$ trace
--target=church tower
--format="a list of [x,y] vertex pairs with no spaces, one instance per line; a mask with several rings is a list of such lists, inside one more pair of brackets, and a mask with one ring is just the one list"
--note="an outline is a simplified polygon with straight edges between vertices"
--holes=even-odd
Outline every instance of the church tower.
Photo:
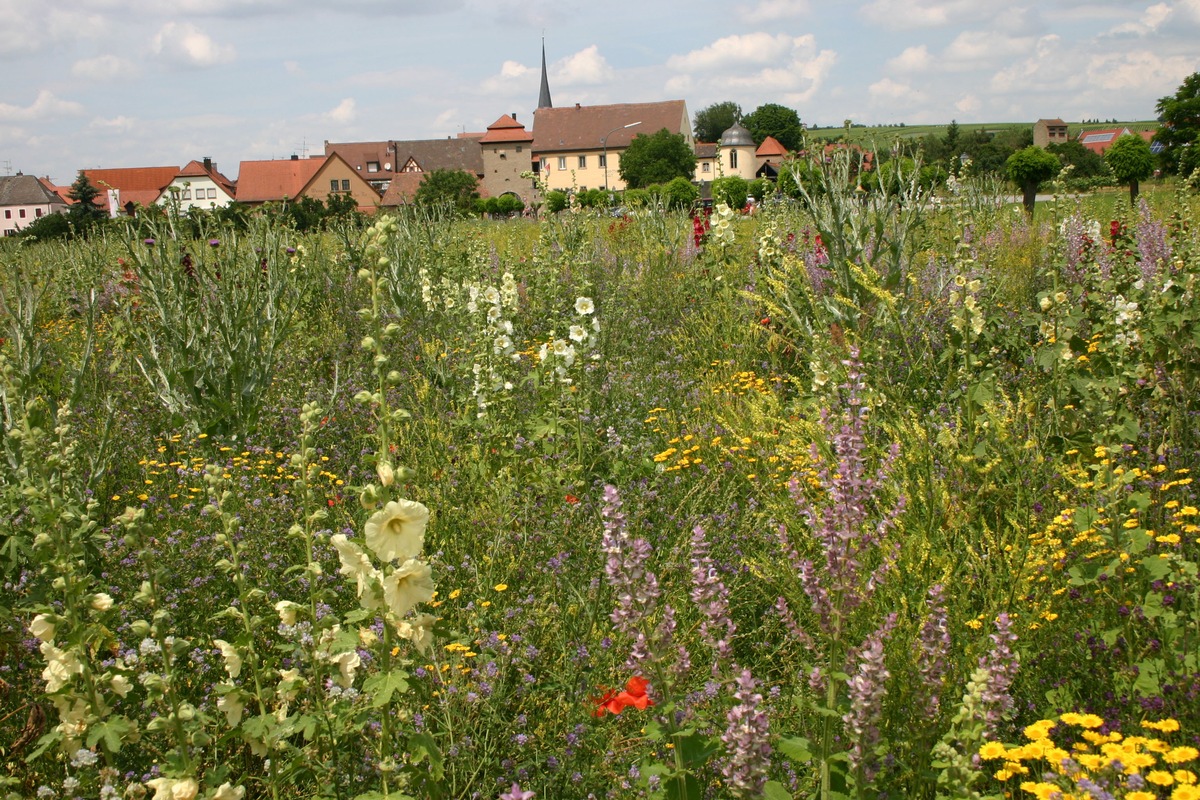
[[549,87],[544,40],[543,38],[542,45],[541,78],[540,92],[538,104],[538,108],[553,108]]

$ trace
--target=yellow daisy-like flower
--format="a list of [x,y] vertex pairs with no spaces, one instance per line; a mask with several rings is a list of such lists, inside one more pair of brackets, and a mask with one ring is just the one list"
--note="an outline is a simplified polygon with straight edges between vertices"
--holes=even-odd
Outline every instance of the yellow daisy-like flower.
[[1189,770],[1176,770],[1174,773],[1174,777],[1177,782],[1183,784],[1195,784],[1197,781],[1196,774]]
[[1170,800],[1200,800],[1200,787],[1193,785],[1180,784],[1175,787],[1170,796]]
[[507,584],[503,583],[499,583],[494,586],[494,590],[497,592],[505,592],[508,588]]
[[979,753],[980,757],[985,760],[989,760],[1003,758],[1007,751],[1005,745],[999,742],[988,742],[981,747]]
[[1095,714],[1082,714],[1071,712],[1060,715],[1060,721],[1066,724],[1090,729],[1100,727],[1103,723],[1103,719]]
[[1153,792],[1139,791],[1135,791],[1124,794],[1125,800],[1156,800],[1156,796]]
[[1171,773],[1163,770],[1152,770],[1145,777],[1148,782],[1161,786],[1169,786],[1175,782],[1174,777]]
[[1169,718],[1158,721],[1145,720],[1141,722],[1141,727],[1166,733],[1174,732],[1180,730],[1180,724],[1174,719]]
[[1034,741],[1041,740],[1048,738],[1050,732],[1056,725],[1055,721],[1043,719],[1024,728],[1024,735],[1029,739]]
[[1196,759],[1200,756],[1200,752],[1195,747],[1187,746],[1180,746],[1172,749],[1163,755],[1163,760],[1168,763],[1173,764],[1185,763]]
[[1050,800],[1055,796],[1061,797],[1062,793],[1061,788],[1051,783],[1026,781],[1022,783],[1020,788],[1024,791],[1032,794],[1040,800]]

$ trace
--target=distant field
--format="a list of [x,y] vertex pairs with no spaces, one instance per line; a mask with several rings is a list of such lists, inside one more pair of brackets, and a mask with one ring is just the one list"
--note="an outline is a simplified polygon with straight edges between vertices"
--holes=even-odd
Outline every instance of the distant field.
[[[880,145],[898,138],[906,140],[923,138],[929,135],[945,136],[949,123],[936,125],[885,125],[851,128],[849,139],[852,143],[867,145]],[[1156,129],[1160,124],[1155,120],[1108,123],[1090,123],[1068,122],[1068,130],[1071,140],[1076,139],[1081,131],[1103,129],[1125,126],[1136,132]],[[997,132],[1032,127],[1033,122],[998,122],[994,123],[959,123],[960,133],[964,135],[981,129],[991,132]],[[819,138],[840,138],[844,132],[841,126],[808,128],[809,136]]]

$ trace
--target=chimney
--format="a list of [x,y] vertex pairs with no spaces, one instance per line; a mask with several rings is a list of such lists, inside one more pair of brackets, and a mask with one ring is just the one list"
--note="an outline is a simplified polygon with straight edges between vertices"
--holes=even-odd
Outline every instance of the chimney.
[[575,109],[578,110],[581,108],[580,103],[576,102],[578,103],[575,103]]
[[213,171],[214,167],[211,157],[203,157],[203,166],[206,172],[210,172]]
[[510,115],[513,120],[517,122],[517,113],[513,111]]
[[292,154],[290,158],[290,160],[294,161],[298,161],[300,157],[296,154]]

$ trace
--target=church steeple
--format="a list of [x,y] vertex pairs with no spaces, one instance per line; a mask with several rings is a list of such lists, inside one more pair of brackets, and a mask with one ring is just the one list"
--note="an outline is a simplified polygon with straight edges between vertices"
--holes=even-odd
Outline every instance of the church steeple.
[[541,79],[540,94],[537,108],[553,108],[549,86],[545,51],[544,38],[543,37],[542,46]]

